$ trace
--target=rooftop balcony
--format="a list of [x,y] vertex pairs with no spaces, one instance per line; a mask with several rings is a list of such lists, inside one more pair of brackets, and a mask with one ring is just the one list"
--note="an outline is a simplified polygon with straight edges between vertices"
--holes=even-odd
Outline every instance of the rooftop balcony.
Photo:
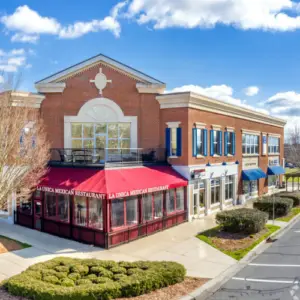
[[121,167],[141,165],[152,165],[167,164],[166,154],[166,150],[162,148],[132,148],[128,149],[94,148],[77,149],[65,148],[51,148],[50,153],[49,166],[82,167],[101,167],[105,168],[116,167]]

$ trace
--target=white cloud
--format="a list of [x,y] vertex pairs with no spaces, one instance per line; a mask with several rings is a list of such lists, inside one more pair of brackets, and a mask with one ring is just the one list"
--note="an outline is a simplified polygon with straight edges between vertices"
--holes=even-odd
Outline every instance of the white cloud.
[[9,55],[13,56],[20,55],[24,55],[25,53],[25,49],[21,48],[19,49],[14,49],[9,52]]
[[25,34],[21,33],[16,33],[11,37],[11,41],[14,42],[28,43],[32,43],[35,44],[39,39],[39,35],[34,34],[30,35]]
[[144,24],[149,23],[154,24],[154,29],[159,29],[171,27],[196,28],[212,28],[219,24],[227,26],[231,26],[245,30],[253,29],[277,31],[292,31],[300,28],[299,4],[290,0],[213,0],[131,0],[126,13],[127,17],[135,18],[139,24]]
[[245,95],[250,96],[254,96],[258,94],[259,92],[259,88],[256,86],[250,86],[244,89],[244,91]]
[[22,48],[18,48],[20,49],[13,49],[9,51],[5,51],[1,49],[0,50],[0,71],[5,72],[17,72],[20,67],[24,66],[26,67],[27,56],[27,52]]
[[5,63],[3,64],[0,63],[0,71],[7,72],[16,72],[17,70],[18,69],[16,65],[9,65]]
[[20,66],[24,65],[24,64],[26,60],[26,58],[21,56],[22,57],[16,57],[10,58],[7,60],[7,64],[10,65]]
[[26,64],[25,69],[31,69],[32,68],[32,64]]
[[101,20],[93,20],[85,22],[80,21],[67,25],[62,25],[59,21],[52,17],[42,16],[36,11],[26,5],[18,7],[13,14],[4,16],[0,18],[0,22],[2,22],[7,30],[16,33],[11,37],[11,41],[16,42],[21,42],[36,43],[40,36],[43,34],[55,35],[61,38],[77,38],[90,32],[106,31],[110,31],[117,37],[120,35],[121,27],[117,19],[120,9],[123,8],[126,3],[120,2],[112,10],[110,15]]

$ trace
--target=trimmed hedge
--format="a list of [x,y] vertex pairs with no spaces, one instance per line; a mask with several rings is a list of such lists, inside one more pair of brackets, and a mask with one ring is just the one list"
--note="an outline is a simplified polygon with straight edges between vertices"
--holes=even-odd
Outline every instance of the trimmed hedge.
[[298,192],[282,192],[278,194],[277,195],[281,198],[288,198],[293,200],[293,206],[295,207],[300,205],[300,193]]
[[132,263],[126,262],[103,261],[94,259],[82,259],[64,258],[60,257],[43,263],[39,263],[30,267],[25,271],[18,275],[12,277],[4,282],[4,286],[10,294],[17,296],[25,297],[36,300],[63,300],[67,299],[78,300],[92,300],[99,299],[103,300],[121,297],[133,297],[151,292],[151,291],[184,281],[186,270],[182,265],[175,262],[156,262],[140,261]]
[[[261,211],[268,213],[270,219],[274,218],[273,217],[273,201],[274,203],[275,215],[276,219],[277,217],[281,217],[287,215],[291,210],[293,206],[293,201],[292,199],[284,198],[279,198],[275,196],[271,197],[265,197],[257,200],[253,203],[253,207]],[[272,198],[275,197],[274,199]]]
[[226,231],[235,233],[238,232],[244,232],[249,234],[256,233],[262,230],[267,222],[269,216],[265,213],[255,209],[244,208],[234,209],[236,210],[225,211],[217,213],[216,218],[217,223]]

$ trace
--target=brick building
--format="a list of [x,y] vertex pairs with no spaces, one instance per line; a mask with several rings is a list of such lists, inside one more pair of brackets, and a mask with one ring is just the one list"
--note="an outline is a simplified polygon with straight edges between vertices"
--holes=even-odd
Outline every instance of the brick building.
[[[36,89],[44,98],[39,109],[44,120],[52,147],[49,173],[42,179],[32,200],[32,207],[27,214],[23,212],[21,203],[17,215],[17,222],[29,227],[85,242],[108,247],[132,240],[227,207],[249,198],[273,191],[280,183],[280,176],[283,172],[283,146],[285,121],[247,109],[191,93],[164,94],[165,84],[143,73],[103,55],[99,55],[46,78],[36,83]],[[28,208],[28,203],[22,205]]]

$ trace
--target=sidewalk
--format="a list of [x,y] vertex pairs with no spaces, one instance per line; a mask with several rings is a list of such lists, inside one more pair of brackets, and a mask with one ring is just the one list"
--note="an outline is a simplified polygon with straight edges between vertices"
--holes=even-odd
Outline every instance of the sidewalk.
[[196,238],[195,235],[199,232],[206,230],[215,226],[214,216],[210,216],[202,219],[180,225],[170,229],[142,239],[108,250],[87,245],[43,233],[15,225],[10,225],[0,221],[0,235],[6,236],[31,245],[33,247],[25,249],[7,253],[0,255],[0,281],[4,279],[19,273],[24,270],[29,266],[35,263],[51,259],[58,256],[68,256],[80,258],[94,258],[101,259],[133,261],[140,260],[161,260],[176,261],[183,264],[187,270],[187,275],[192,276],[206,278],[213,278],[235,263],[235,260]]

